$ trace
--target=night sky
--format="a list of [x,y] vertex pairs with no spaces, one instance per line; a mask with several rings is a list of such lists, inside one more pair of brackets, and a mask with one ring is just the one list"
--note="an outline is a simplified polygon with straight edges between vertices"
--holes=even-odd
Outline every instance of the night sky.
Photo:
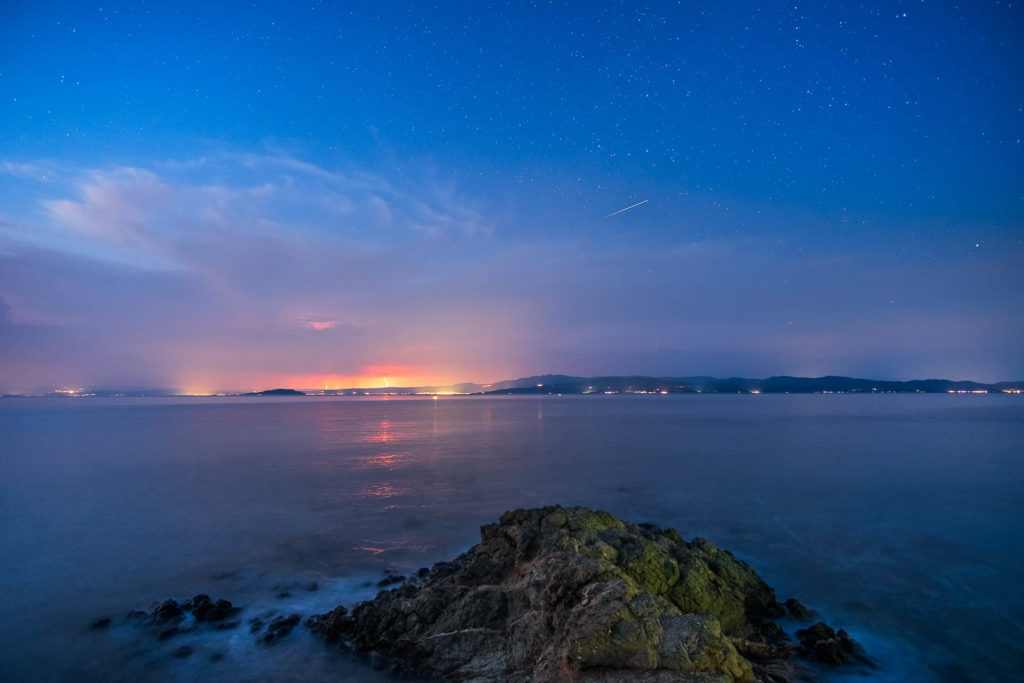
[[0,392],[69,386],[168,387],[193,392],[291,386],[305,388],[496,380],[540,373],[752,376],[845,374],[883,379],[1024,380],[1024,5],[1016,2],[562,3],[364,3],[54,2],[13,0],[0,9]]

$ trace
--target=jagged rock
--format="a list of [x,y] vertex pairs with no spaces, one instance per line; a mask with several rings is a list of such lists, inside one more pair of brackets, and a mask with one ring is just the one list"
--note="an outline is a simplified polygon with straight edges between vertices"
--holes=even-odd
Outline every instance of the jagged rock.
[[[224,621],[242,610],[226,600],[219,600],[215,602],[203,593],[180,603],[173,599],[168,599],[158,605],[150,612],[135,610],[128,613],[124,619],[134,622],[155,635],[158,640],[167,640],[180,634],[193,632],[199,628],[225,630],[239,627],[240,621]],[[111,624],[110,618],[105,617],[94,622],[91,628],[95,630],[105,628]],[[187,613],[191,613],[196,623],[186,622]]]
[[180,622],[184,617],[184,611],[174,599],[168,599],[158,606],[154,611],[151,617],[152,622],[158,624]]
[[306,620],[306,624],[309,629],[317,633],[321,634],[329,640],[336,640],[341,634],[345,632],[348,626],[347,621],[349,617],[349,610],[343,606],[338,606],[330,612],[320,615],[314,615]]
[[280,616],[271,621],[265,633],[260,640],[267,645],[272,645],[292,631],[295,626],[299,624],[301,620],[301,616],[297,614],[293,614],[284,618]]
[[220,621],[228,618],[238,613],[239,609],[234,607],[230,601],[226,600],[220,599],[215,602],[206,594],[199,594],[192,598],[191,612],[197,621]]
[[812,617],[811,613],[797,600],[794,598],[790,598],[785,601],[785,607],[790,616],[800,621],[809,621]]
[[481,543],[452,562],[443,562],[348,612],[344,606],[306,621],[311,630],[356,650],[385,657],[411,672],[452,680],[523,681],[559,681],[569,679],[606,683],[625,681],[785,681],[786,660],[795,650],[771,619],[785,614],[774,593],[749,566],[702,538],[686,543],[675,530],[625,523],[604,512],[557,506],[509,512],[481,530]]
[[379,581],[378,580],[377,587],[385,587],[404,582],[407,578],[403,576],[394,575],[389,573],[389,574]]
[[822,662],[833,665],[841,665],[857,661],[863,663],[869,663],[861,646],[857,643],[842,629],[837,632],[823,622],[819,622],[806,629],[797,631],[804,652]]

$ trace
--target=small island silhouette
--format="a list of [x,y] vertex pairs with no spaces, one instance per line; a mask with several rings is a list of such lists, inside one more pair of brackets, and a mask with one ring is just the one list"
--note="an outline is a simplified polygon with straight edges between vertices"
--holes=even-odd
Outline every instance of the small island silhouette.
[[308,395],[304,392],[293,389],[285,388],[277,388],[275,389],[265,390],[241,394],[244,396],[305,396]]

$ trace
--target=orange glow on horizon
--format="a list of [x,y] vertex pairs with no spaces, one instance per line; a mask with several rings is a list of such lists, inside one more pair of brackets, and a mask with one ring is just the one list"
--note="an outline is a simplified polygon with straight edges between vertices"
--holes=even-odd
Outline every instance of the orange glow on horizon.
[[419,386],[435,383],[428,378],[416,376],[387,375],[387,382],[383,374],[351,375],[317,374],[308,375],[285,375],[276,380],[282,387],[299,389],[322,390],[332,391],[343,389],[370,389],[396,387]]
[[344,389],[382,389],[392,387],[411,387],[445,385],[453,383],[449,378],[441,378],[410,366],[388,365],[375,365],[361,368],[361,374],[354,375],[330,373],[295,374],[275,373],[262,373],[246,378],[242,386],[256,390],[274,388],[290,388],[300,390],[317,390],[334,391]]
[[365,365],[360,375],[325,374],[287,375],[281,377],[282,386],[299,389],[311,389],[328,391],[351,388],[356,389],[371,389],[395,387],[410,387],[443,384],[451,384],[450,380],[437,378],[437,376],[428,374],[421,369],[406,365]]
[[351,374],[324,372],[316,373],[259,372],[248,373],[208,372],[194,371],[184,375],[172,385],[181,393],[196,395],[206,395],[228,392],[244,392],[286,388],[311,392],[350,389],[386,389],[416,387],[444,387],[467,381],[472,372],[453,373],[447,368],[428,368],[395,364],[379,364],[362,366],[357,374]]

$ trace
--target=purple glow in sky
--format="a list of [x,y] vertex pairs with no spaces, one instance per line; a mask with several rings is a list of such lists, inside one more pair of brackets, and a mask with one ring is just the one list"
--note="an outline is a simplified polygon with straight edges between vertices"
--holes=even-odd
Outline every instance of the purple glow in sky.
[[277,4],[76,7],[16,2],[0,31],[0,393],[72,385],[228,390],[283,384],[309,387],[485,381],[542,373],[754,376],[839,374],[897,379],[940,377],[993,381],[1024,378],[1024,73],[1024,13],[1015,5],[979,3],[955,9],[917,1],[865,7],[761,8],[727,1],[708,11],[695,5],[457,5],[429,9],[385,2],[372,11],[320,3],[311,8]]

